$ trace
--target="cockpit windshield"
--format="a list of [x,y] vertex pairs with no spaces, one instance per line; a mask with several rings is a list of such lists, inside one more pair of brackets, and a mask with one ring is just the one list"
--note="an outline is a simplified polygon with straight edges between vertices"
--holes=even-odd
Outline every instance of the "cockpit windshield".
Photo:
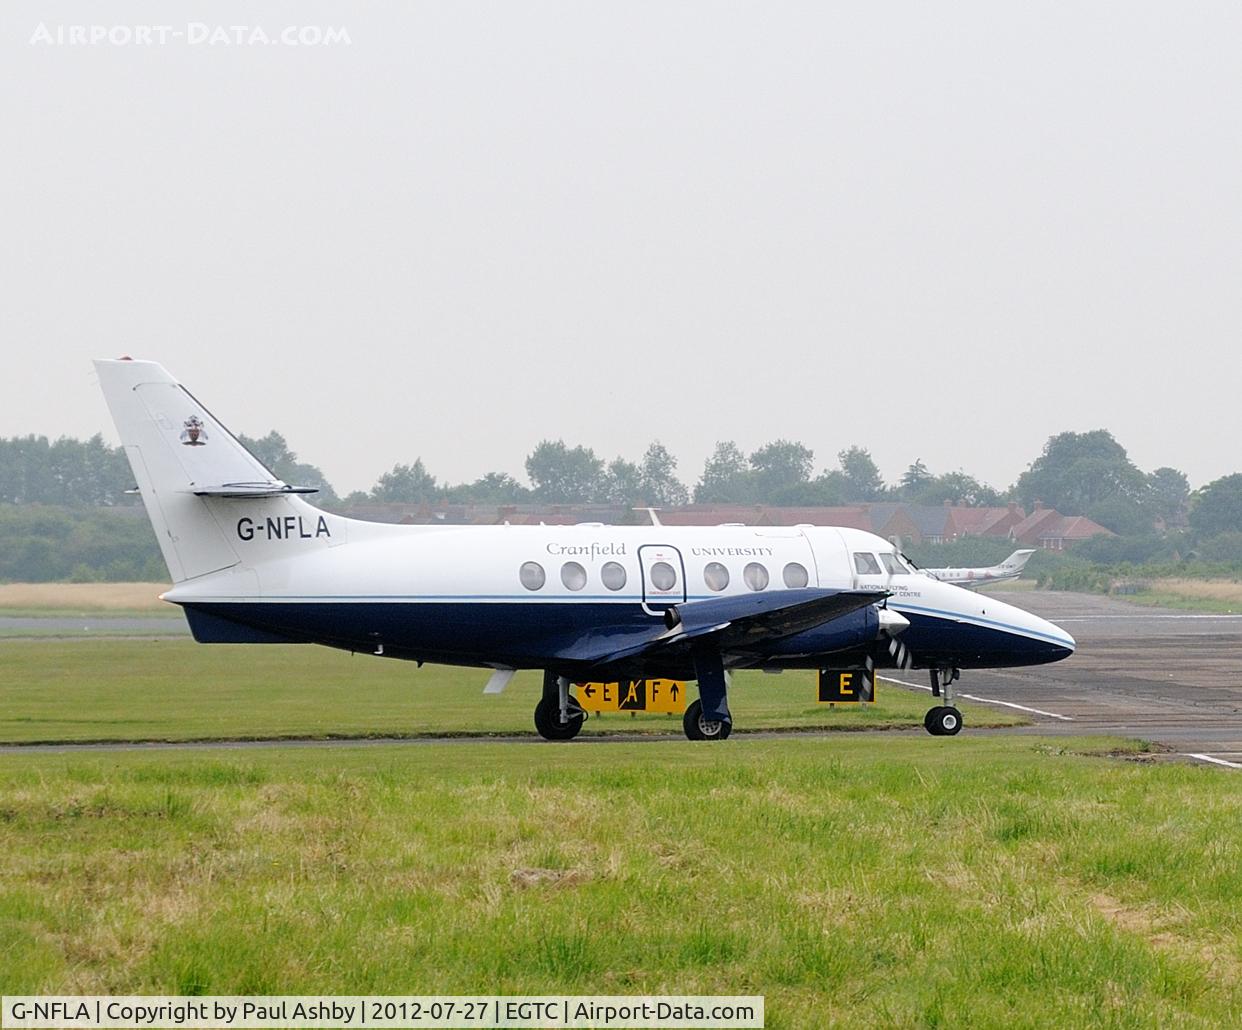
[[873,554],[866,552],[854,552],[854,559],[856,571],[860,575],[881,575],[881,569]]
[[891,576],[912,574],[909,568],[896,553],[881,553],[880,558],[886,571]]

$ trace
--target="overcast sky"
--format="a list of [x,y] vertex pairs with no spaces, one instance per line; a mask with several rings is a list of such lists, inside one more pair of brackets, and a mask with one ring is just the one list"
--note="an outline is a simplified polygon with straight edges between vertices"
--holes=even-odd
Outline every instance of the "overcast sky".
[[[1235,3],[996,4],[564,3],[6,3],[0,13],[0,434],[115,435],[88,361],[127,353],[162,361],[235,432],[279,430],[342,491],[368,488],[385,469],[420,456],[440,480],[466,481],[492,469],[523,475],[523,457],[545,436],[636,459],[657,436],[679,457],[681,478],[693,484],[716,440],[733,438],[746,451],[779,436],[803,441],[827,467],[847,444],[867,445],[889,481],[919,457],[936,473],[961,468],[1004,488],[1058,431],[1110,428],[1141,467],[1179,466],[1196,486],[1240,468],[1242,330],[1242,7]],[[348,46],[191,42],[207,29],[237,24],[277,39],[288,25],[346,29]],[[169,27],[164,45],[57,45],[73,26]]]

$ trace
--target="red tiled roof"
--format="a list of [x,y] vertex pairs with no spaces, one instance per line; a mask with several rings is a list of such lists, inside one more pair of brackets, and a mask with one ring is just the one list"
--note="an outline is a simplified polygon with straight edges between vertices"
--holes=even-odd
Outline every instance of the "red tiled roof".
[[726,523],[740,523],[746,525],[793,526],[801,524],[850,527],[871,531],[872,525],[866,506],[824,507],[770,507],[759,505],[723,505],[690,505],[658,513],[662,524],[673,526],[711,526]]
[[1109,530],[1085,516],[1062,516],[1058,515],[1057,521],[1040,527],[1037,539],[1060,539],[1068,541],[1079,541],[1100,535],[1115,535]]
[[838,526],[872,531],[872,521],[867,507],[862,505],[852,506],[824,507],[788,507],[766,509],[772,525],[788,526],[803,525]]
[[1013,514],[1019,519],[1026,518],[1021,508],[997,507],[988,507],[978,508],[959,506],[953,506],[949,511],[948,535],[954,536],[971,535],[987,536],[996,534],[997,527]]
[[1036,540],[1039,530],[1045,526],[1050,524],[1050,520],[1063,518],[1055,509],[1045,508],[1038,508],[1011,528],[1012,535],[1015,540],[1023,542]]
[[760,505],[722,504],[692,504],[656,513],[663,524],[678,526],[707,526],[730,522],[742,523],[752,525],[757,523],[766,509]]

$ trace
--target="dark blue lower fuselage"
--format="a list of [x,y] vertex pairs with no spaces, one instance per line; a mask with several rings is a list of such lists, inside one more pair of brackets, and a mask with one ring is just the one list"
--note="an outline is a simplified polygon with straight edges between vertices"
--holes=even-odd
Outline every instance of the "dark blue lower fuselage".
[[[463,666],[556,669],[570,675],[591,668],[594,674],[604,671],[584,656],[631,646],[663,629],[663,624],[636,603],[547,603],[412,601],[323,600],[187,603],[184,607],[195,638],[201,642],[254,643],[311,643],[405,659]],[[1042,664],[1066,658],[1073,650],[1053,638],[1043,639],[1018,627],[893,606],[911,622],[900,638],[918,667],[990,668]],[[730,665],[742,667],[816,668],[848,664],[876,651],[875,610],[868,608],[806,632],[766,642],[761,648],[730,656]],[[678,660],[672,664],[627,666],[617,672],[693,679],[692,667]]]

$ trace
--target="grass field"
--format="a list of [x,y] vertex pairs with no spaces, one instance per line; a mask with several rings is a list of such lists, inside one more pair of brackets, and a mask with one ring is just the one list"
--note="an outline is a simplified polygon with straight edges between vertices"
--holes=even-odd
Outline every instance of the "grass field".
[[169,589],[169,585],[156,583],[0,583],[0,615],[54,615],[102,613],[119,614],[165,615],[180,618],[180,609],[159,600],[159,594]]
[[[539,673],[520,673],[502,696],[482,696],[486,670],[459,670],[401,662],[307,646],[200,645],[188,640],[7,641],[0,648],[0,742],[383,736],[408,736],[447,733],[534,734],[532,715],[541,687]],[[815,727],[862,728],[920,725],[930,702],[927,696],[880,684],[875,705],[831,708],[816,703],[813,675],[790,672],[777,676],[746,672],[736,675],[730,697],[738,730]],[[681,732],[680,716],[613,714],[588,720],[583,734],[630,732]],[[1009,725],[1023,720],[1005,711],[978,706],[962,706],[967,725]]]
[[176,752],[1,755],[0,760],[0,983],[6,993],[762,993],[770,1026],[1227,1026],[1242,1023],[1242,781],[1227,771],[1076,755],[1030,738],[954,738],[841,734],[823,738],[737,739],[715,746],[670,741],[579,746],[454,743],[236,753]]
[[[735,737],[717,745],[672,739],[566,744],[460,741],[305,748],[0,754],[0,991],[7,993],[585,993],[763,993],[770,1026],[1228,1026],[1242,1021],[1242,781],[1232,771],[1157,762],[1134,743],[1004,737],[933,738],[922,734],[837,733],[816,737]],[[203,646],[180,640],[24,641],[0,644],[0,740],[12,741],[532,732],[538,678],[522,674],[501,697],[481,696],[485,673],[413,665],[315,648]],[[730,699],[740,728],[823,726],[857,729],[920,724],[929,698],[881,684],[877,706],[835,710],[814,704],[810,675],[738,674]],[[679,718],[611,716],[588,722],[588,732],[680,731]],[[968,726],[1013,718],[977,705],[966,710]]]
[[1159,579],[1150,581],[1149,588],[1139,593],[1125,596],[1125,600],[1144,605],[1226,613],[1242,613],[1242,583],[1226,580]]

